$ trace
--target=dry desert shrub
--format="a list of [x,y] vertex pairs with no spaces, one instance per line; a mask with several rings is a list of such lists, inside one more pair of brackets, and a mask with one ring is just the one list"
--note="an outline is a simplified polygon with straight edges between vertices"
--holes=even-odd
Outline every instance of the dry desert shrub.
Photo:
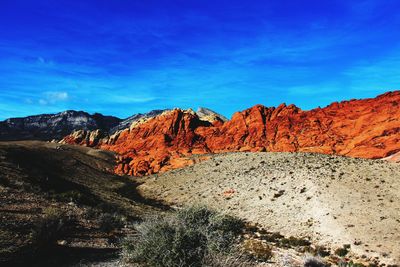
[[98,216],[97,220],[100,230],[104,232],[110,232],[115,229],[122,228],[126,219],[125,217],[117,213],[102,213]]
[[329,265],[322,260],[321,258],[317,257],[310,257],[312,256],[305,258],[303,267],[328,267],[331,265]]
[[43,246],[55,241],[60,235],[62,230],[69,219],[62,211],[56,208],[52,207],[47,207],[49,208],[44,209],[42,218],[40,219],[31,233],[31,237],[32,243],[36,246]]
[[260,240],[250,239],[249,239],[244,242],[243,246],[244,250],[254,257],[255,259],[263,261],[268,261],[272,256],[272,250],[270,246]]
[[129,237],[124,243],[123,256],[128,262],[133,262],[148,266],[172,267],[181,266],[229,266],[245,266],[245,260],[237,254],[235,249],[239,235],[244,225],[243,221],[234,217],[220,214],[204,207],[191,207],[179,211],[171,216],[151,218],[136,226],[137,235]]

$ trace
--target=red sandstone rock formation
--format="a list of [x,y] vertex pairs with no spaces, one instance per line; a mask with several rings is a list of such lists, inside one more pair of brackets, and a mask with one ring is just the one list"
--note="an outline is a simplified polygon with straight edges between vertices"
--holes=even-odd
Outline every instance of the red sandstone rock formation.
[[390,161],[391,162],[400,163],[400,152],[398,152],[396,153],[384,158],[384,160]]
[[400,151],[400,90],[384,94],[372,99],[344,101],[339,103],[333,103],[327,107],[304,111],[293,105],[286,106],[284,103],[277,107],[268,108],[261,105],[257,105],[244,111],[235,113],[230,121],[213,123],[201,120],[195,113],[178,109],[173,110],[133,126],[121,132],[116,136],[96,141],[95,134],[88,133],[75,139],[72,135],[65,138],[63,142],[90,145],[114,151],[119,154],[116,172],[121,174],[142,175],[160,172],[194,163],[190,155],[235,151],[296,151],[326,153],[365,158],[383,158]]
[[258,151],[301,151],[343,155],[366,158],[381,158],[400,150],[400,90],[392,93],[387,93],[372,99],[346,101],[339,103],[334,103],[324,108],[319,108],[308,111],[303,111],[293,105],[287,106],[283,104],[276,108],[268,108],[258,105],[242,112],[235,113],[230,121],[216,129],[200,129],[196,132],[205,137],[207,146],[212,152],[241,150]]
[[201,154],[211,152],[205,146],[203,138],[195,133],[195,129],[199,127],[209,127],[213,125],[209,122],[200,120],[197,115],[179,109],[175,109],[165,114],[156,117],[136,126],[121,132],[115,142],[101,145],[101,148],[114,151],[121,155],[118,162],[117,173],[124,173],[132,175],[143,175],[167,170],[171,168],[180,167],[193,163],[192,159],[186,157],[192,154]]

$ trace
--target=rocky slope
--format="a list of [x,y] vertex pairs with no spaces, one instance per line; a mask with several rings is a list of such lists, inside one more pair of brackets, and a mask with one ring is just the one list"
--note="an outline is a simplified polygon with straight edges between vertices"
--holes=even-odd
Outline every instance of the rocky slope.
[[[117,176],[112,171],[114,163],[114,153],[107,151],[80,146],[72,146],[40,141],[20,141],[18,142],[0,142],[0,266],[138,266],[125,261],[121,248],[123,240],[131,240],[132,236],[137,234],[134,227],[140,221],[150,218],[158,219],[164,214],[174,212],[167,206],[154,200],[154,195],[149,199],[144,198],[138,193],[137,186],[147,179],[140,177]],[[308,243],[304,245],[294,244],[287,246],[287,238],[273,234],[249,221],[243,235],[243,246],[252,252],[250,244],[258,244],[262,241],[266,248],[272,248],[272,257],[269,262],[249,261],[245,266],[303,266],[305,248],[312,249],[312,244]],[[207,170],[214,170],[215,161],[211,160],[204,163],[213,165]],[[182,176],[177,176],[177,183],[183,183]],[[203,189],[218,188],[210,179],[211,187]],[[254,246],[253,252],[257,252],[258,246]],[[203,176],[202,182],[207,181],[207,177]],[[252,165],[259,162],[253,160]],[[193,195],[193,201],[198,195]],[[174,171],[165,174],[171,175]],[[179,193],[188,193],[186,190]],[[158,190],[156,186],[151,189]],[[246,241],[259,241],[256,243]],[[191,176],[188,181],[195,177]],[[268,244],[263,242],[269,240]]]
[[258,105],[233,115],[232,119],[226,122],[222,119],[209,120],[190,110],[175,109],[167,111],[155,117],[135,122],[130,128],[119,132],[113,136],[105,138],[100,133],[86,132],[82,135],[69,135],[62,142],[95,146],[114,151],[119,153],[117,173],[135,175],[145,175],[184,166],[192,163],[191,155],[237,151],[263,151],[314,152],[364,158],[383,158],[400,151],[400,91],[389,92],[372,99],[354,100],[333,103],[327,107],[304,111],[293,105],[282,104],[277,107],[266,107]]
[[99,129],[107,131],[112,127],[118,125],[121,119],[115,117],[102,115],[98,113],[91,115],[85,112],[69,110],[55,114],[45,114],[25,117],[23,118],[11,118],[4,121],[0,122],[0,141],[11,140],[47,140],[60,139],[77,129],[88,130],[92,130]]
[[256,153],[238,152],[214,155],[208,160],[188,167],[146,177],[137,177],[138,182],[143,182],[137,189],[143,196],[178,206],[191,205],[195,203],[212,207],[260,224],[271,232],[278,232],[285,236],[309,237],[313,242],[331,249],[331,253],[346,244],[350,245],[349,253],[345,256],[360,261],[377,261],[388,264],[400,264],[400,217],[400,165],[381,160],[360,159],[314,153]]

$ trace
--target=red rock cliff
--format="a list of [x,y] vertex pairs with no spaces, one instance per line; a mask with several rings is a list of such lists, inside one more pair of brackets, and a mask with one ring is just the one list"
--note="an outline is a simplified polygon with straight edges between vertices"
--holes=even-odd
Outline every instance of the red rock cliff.
[[[99,142],[93,140],[85,145],[97,144],[101,148],[115,151],[119,154],[116,172],[122,174],[143,175],[165,171],[174,168],[184,166],[193,162],[188,156],[195,154],[213,153],[235,151],[298,151],[334,154],[365,158],[383,158],[400,151],[400,91],[386,93],[373,99],[355,100],[333,103],[327,107],[304,111],[293,105],[282,104],[276,108],[268,108],[261,105],[257,105],[244,111],[235,113],[230,121],[214,123],[203,121],[194,113],[177,109],[156,117],[123,131],[116,137]],[[69,143],[82,143],[82,136],[76,142],[70,136],[65,139]]]

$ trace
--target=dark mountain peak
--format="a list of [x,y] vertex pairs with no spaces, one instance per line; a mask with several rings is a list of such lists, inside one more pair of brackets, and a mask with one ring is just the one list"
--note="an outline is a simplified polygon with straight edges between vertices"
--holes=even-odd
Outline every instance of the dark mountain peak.
[[60,139],[74,130],[80,129],[87,130],[101,129],[107,131],[118,124],[122,120],[118,118],[110,116],[103,116],[102,114],[96,113],[92,115],[83,111],[68,110],[53,114],[42,114],[18,118],[10,118],[0,123],[0,140],[22,140],[26,139],[35,140],[45,140]]

